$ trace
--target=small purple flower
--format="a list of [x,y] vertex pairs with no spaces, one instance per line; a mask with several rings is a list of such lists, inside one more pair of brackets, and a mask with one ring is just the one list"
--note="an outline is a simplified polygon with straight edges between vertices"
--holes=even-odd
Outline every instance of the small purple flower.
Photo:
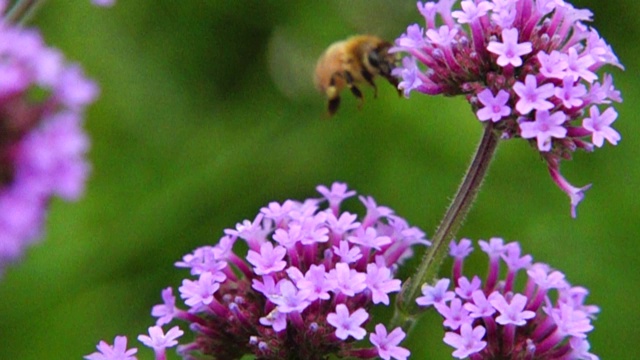
[[526,305],[527,299],[524,295],[518,294],[514,295],[510,303],[509,304],[502,294],[496,293],[492,293],[489,299],[490,304],[501,314],[496,319],[497,323],[502,325],[513,324],[517,326],[521,326],[526,324],[526,320],[533,318],[535,313],[524,309]]
[[324,265],[311,265],[309,269],[304,276],[304,277],[296,282],[296,286],[302,291],[308,291],[307,301],[312,302],[319,299],[324,300],[328,300],[330,296],[329,292],[333,289],[332,285],[328,280]]
[[577,50],[573,47],[568,48],[567,63],[567,67],[565,70],[565,74],[572,77],[575,82],[581,78],[584,79],[587,83],[591,83],[598,78],[596,74],[589,69],[596,62],[590,54],[578,54]]
[[90,360],[136,360],[138,359],[134,356],[137,352],[137,348],[127,349],[127,338],[124,336],[116,336],[114,340],[114,345],[112,346],[108,344],[104,341],[100,341],[100,342],[97,346],[98,351],[84,357],[85,359]]
[[523,62],[521,57],[532,52],[532,44],[529,42],[518,43],[518,30],[514,28],[502,30],[502,43],[494,41],[489,42],[487,46],[488,51],[498,55],[496,62],[500,66],[505,67],[509,65],[516,67],[522,66]]
[[286,262],[282,260],[286,254],[286,249],[280,246],[275,246],[275,248],[271,242],[265,242],[260,247],[260,253],[259,253],[250,249],[246,260],[254,266],[254,270],[257,275],[267,275],[273,272],[281,271],[285,268]]
[[493,5],[487,1],[480,1],[477,5],[472,1],[466,0],[461,2],[461,7],[463,11],[454,11],[451,13],[452,17],[457,19],[458,23],[462,24],[467,23],[471,23],[486,15],[488,11],[492,9]]
[[[394,276],[398,267],[412,252],[412,245],[429,245],[424,233],[393,213],[390,208],[378,205],[372,197],[359,197],[366,210],[364,219],[340,210],[341,201],[356,194],[343,184],[337,183],[330,187],[318,187],[325,200],[311,199],[301,202],[288,199],[281,204],[271,202],[252,221],[246,220],[237,224],[235,229],[226,229],[218,244],[203,246],[182,257],[176,267],[189,269],[190,276],[178,288],[186,309],[177,304],[170,287],[162,291],[163,304],[154,306],[152,312],[158,326],[175,321],[186,322],[193,333],[192,340],[182,341],[177,351],[185,359],[200,358],[239,359],[246,355],[265,360],[294,359],[322,360],[332,357],[352,357],[370,360],[378,355],[384,358],[406,359],[410,352],[399,346],[405,334],[398,328],[388,334],[382,325],[377,326],[368,346],[354,340],[364,340],[369,333],[365,325],[371,320],[370,311],[377,306],[388,306],[394,293],[401,289],[401,281]],[[141,336],[140,341],[156,349],[156,359],[163,359],[165,347],[176,345],[177,329],[164,337],[160,326],[150,329],[150,336]],[[246,249],[244,258],[232,252],[235,243],[243,242]]]
[[[605,138],[614,146],[620,139],[620,135],[610,127],[611,111],[600,128],[591,124],[588,115],[593,107],[604,114],[605,110],[599,105],[622,101],[619,91],[614,88],[611,74],[598,75],[598,70],[607,64],[623,68],[609,46],[594,29],[585,24],[591,20],[591,11],[577,9],[566,0],[438,0],[418,3],[417,7],[425,22],[425,29],[416,24],[409,25],[406,32],[397,38],[391,51],[405,53],[401,64],[391,73],[400,79],[399,87],[407,98],[413,92],[435,95],[465,95],[479,121],[486,122],[491,121],[492,128],[501,133],[502,139],[524,138],[541,153],[551,171],[559,171],[559,162],[578,149],[591,150],[602,145]],[[535,123],[541,111],[547,111],[551,120],[564,119],[560,124],[549,124],[554,132],[536,126],[534,134],[521,128],[521,124]],[[574,215],[577,196],[569,194]],[[461,10],[454,9],[456,4],[460,3]]]
[[566,120],[566,115],[561,112],[556,112],[552,114],[545,110],[537,110],[535,117],[535,121],[525,121],[520,124],[521,134],[522,138],[536,138],[538,149],[543,152],[547,152],[551,150],[552,144],[552,138],[556,138],[561,139],[565,137],[567,133],[567,129],[562,126]]
[[333,246],[333,251],[339,258],[340,256],[340,261],[348,264],[353,263],[362,258],[362,254],[359,246],[355,246],[351,247],[350,246],[348,241],[341,241],[339,246]]
[[138,340],[148,347],[154,349],[157,359],[165,359],[165,350],[170,347],[176,346],[179,343],[176,339],[182,336],[185,333],[176,326],[172,328],[165,334],[163,330],[160,326],[153,326],[148,329],[149,335],[139,335]]
[[544,51],[540,51],[537,55],[538,60],[540,64],[540,73],[547,78],[551,78],[562,79],[566,77],[566,73],[565,71],[568,65],[567,60],[567,55],[560,52],[554,49],[549,55]]
[[[252,288],[260,293],[262,293],[265,297],[269,298],[280,293],[279,284],[281,283],[276,283],[274,277],[266,275],[262,277],[262,281],[258,279],[252,279]],[[291,271],[288,272],[291,273]]]
[[357,228],[361,225],[356,220],[358,215],[347,213],[349,212],[343,212],[338,219],[332,212],[327,214],[326,222],[328,223],[330,232],[337,236],[342,236],[346,232]]
[[485,107],[477,111],[476,115],[480,121],[485,121],[490,119],[494,122],[498,121],[502,118],[510,115],[512,110],[507,104],[510,98],[509,93],[501,89],[495,97],[494,97],[490,89],[486,89],[478,94],[478,99]]
[[405,48],[418,48],[424,45],[424,30],[416,24],[408,26],[407,30],[406,35],[398,39],[398,46]]
[[592,133],[592,141],[595,146],[602,147],[605,139],[614,146],[621,138],[618,132],[609,126],[616,120],[618,113],[612,108],[607,108],[601,115],[597,106],[592,106],[590,109],[590,117],[584,118],[582,125],[584,128]]
[[458,278],[458,285],[455,290],[455,293],[460,297],[466,300],[467,299],[471,298],[473,293],[478,289],[479,289],[481,285],[481,281],[479,277],[474,276],[471,282],[465,276]]
[[447,290],[450,283],[450,279],[440,279],[433,287],[427,284],[423,284],[421,289],[423,296],[418,297],[416,300],[416,304],[423,306],[431,306],[439,303],[443,304],[451,300],[455,297],[455,293]]
[[335,293],[349,296],[353,296],[366,288],[366,275],[357,271],[357,270],[350,268],[348,264],[340,262],[335,265],[335,268],[330,271],[327,276],[328,281],[332,284],[332,288]]
[[175,296],[173,295],[173,291],[170,286],[162,291],[163,304],[155,305],[152,309],[152,316],[157,317],[156,325],[161,326],[170,323],[173,319],[175,315],[176,311],[175,304]]
[[599,357],[589,352],[590,348],[590,344],[587,340],[579,338],[572,338],[570,341],[571,352],[570,357],[573,359],[596,360],[599,360]]
[[333,210],[334,214],[337,214],[341,202],[347,198],[354,196],[357,193],[354,191],[347,191],[347,185],[343,183],[336,182],[332,184],[331,189],[329,189],[323,185],[316,186],[316,190],[324,196],[328,200],[330,209]]
[[409,350],[397,345],[404,339],[406,335],[403,330],[399,327],[388,333],[384,325],[378,324],[375,328],[375,333],[370,333],[370,341],[378,349],[378,356],[385,360],[395,359],[400,360],[406,360],[410,354]]
[[571,214],[574,219],[577,215],[577,205],[584,199],[585,193],[591,186],[591,184],[586,185],[582,187],[576,187],[572,185],[560,174],[559,169],[557,163],[555,164],[551,163],[548,169],[550,173],[553,180],[558,186],[558,187],[568,195],[570,199],[571,209]]
[[259,213],[253,221],[245,220],[240,223],[237,223],[235,229],[226,229],[224,233],[228,236],[233,237],[234,241],[238,238],[245,240],[248,244],[250,249],[255,251],[259,251],[261,246],[265,241],[265,237],[266,235],[262,228],[262,223],[264,219],[264,213]]
[[444,338],[444,342],[456,349],[452,355],[458,359],[462,359],[466,358],[470,355],[478,353],[486,347],[487,342],[482,340],[486,332],[485,328],[481,326],[471,327],[471,324],[466,323],[461,326],[460,333],[452,332],[447,332]]
[[[587,335],[593,328],[591,321],[599,309],[584,303],[588,291],[581,287],[572,287],[564,278],[564,274],[541,263],[532,264],[531,255],[522,255],[519,244],[515,243],[503,244],[502,239],[492,238],[490,243],[481,242],[481,247],[489,256],[489,274],[487,280],[469,296],[466,291],[449,292],[449,301],[430,302],[442,317],[444,326],[450,329],[445,335],[444,341],[455,349],[453,357],[477,359],[496,358],[542,360],[559,358],[576,359],[597,359],[589,350]],[[459,275],[451,279],[466,288],[467,277]],[[516,282],[523,274],[527,278],[519,292]],[[504,277],[500,282],[491,278],[504,272]],[[454,275],[463,265],[454,265]],[[566,357],[568,353],[581,355],[576,357]],[[461,262],[465,258],[455,258]],[[444,283],[450,279],[440,279]]]
[[379,251],[382,247],[391,243],[391,239],[387,236],[378,236],[377,231],[370,227],[365,230],[356,232],[355,236],[348,237],[348,241],[366,248],[373,248]]
[[289,280],[284,279],[279,282],[279,294],[271,296],[270,300],[277,306],[279,312],[285,314],[296,312],[302,312],[309,304],[308,298],[310,290],[306,289],[300,290]]
[[335,313],[329,313],[327,316],[327,322],[336,328],[335,334],[340,340],[345,340],[350,336],[358,340],[360,340],[364,338],[367,332],[360,326],[369,318],[369,314],[364,309],[360,308],[351,313],[351,315],[346,305],[342,304],[338,304],[335,309]]
[[462,302],[460,298],[454,298],[450,303],[449,307],[448,305],[441,303],[435,303],[434,306],[437,310],[445,319],[443,325],[453,330],[457,330],[461,325],[465,323],[470,322],[469,312],[464,308]]
[[214,300],[214,293],[220,288],[220,284],[214,279],[211,273],[207,272],[200,275],[199,279],[196,281],[192,281],[187,279],[183,280],[183,284],[179,289],[181,294],[181,298],[185,299],[185,303],[190,306],[195,307],[202,305],[210,305]]
[[486,297],[482,290],[477,290],[472,293],[471,300],[473,300],[464,304],[464,308],[469,311],[469,316],[473,318],[479,318],[490,317],[497,311],[491,304]]
[[411,57],[405,57],[402,61],[403,66],[392,70],[392,75],[397,77],[401,79],[399,83],[398,88],[403,91],[404,96],[408,98],[411,91],[421,89],[424,84],[420,70],[417,65],[415,58]]
[[548,110],[553,108],[555,105],[546,99],[554,95],[554,85],[549,83],[541,86],[538,86],[535,76],[531,75],[527,75],[524,83],[520,82],[516,82],[513,86],[514,92],[518,95],[519,99],[516,105],[516,109],[520,114],[525,115],[534,110]]
[[468,239],[462,239],[459,243],[451,242],[449,246],[449,254],[456,259],[463,259],[469,255],[473,250],[472,246],[472,242]]
[[381,267],[376,264],[368,264],[365,283],[367,288],[372,293],[372,300],[374,304],[382,303],[389,306],[390,300],[388,294],[392,292],[398,292],[401,288],[401,281],[398,279],[393,279],[392,274],[390,269],[386,267]]
[[458,30],[454,28],[452,29],[445,25],[439,27],[437,31],[433,29],[427,30],[426,35],[427,38],[431,43],[442,46],[449,46],[453,41]]
[[368,196],[359,196],[360,201],[366,206],[367,212],[365,218],[362,222],[360,230],[364,230],[373,224],[377,222],[382,218],[389,218],[393,214],[393,210],[387,207],[383,206],[378,206],[376,202],[372,197]]
[[569,75],[563,79],[563,87],[556,87],[554,93],[555,97],[561,100],[563,105],[567,109],[576,108],[582,105],[584,101],[583,98],[587,93],[587,90],[584,84],[575,84],[573,80]]

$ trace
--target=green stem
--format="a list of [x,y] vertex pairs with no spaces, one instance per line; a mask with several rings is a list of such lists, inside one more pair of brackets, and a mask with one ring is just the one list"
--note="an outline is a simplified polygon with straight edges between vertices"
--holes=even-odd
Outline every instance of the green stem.
[[501,132],[495,130],[492,123],[487,123],[484,128],[484,132],[473,159],[453,200],[433,237],[431,246],[427,251],[414,275],[408,280],[398,298],[396,310],[392,322],[393,327],[399,325],[408,330],[414,322],[417,309],[415,301],[420,294],[422,284],[435,279],[442,262],[446,256],[449,243],[455,236],[471,208],[497,148]]
[[34,15],[36,11],[44,2],[44,0],[19,0],[7,13],[4,20],[10,23],[19,24],[23,25]]

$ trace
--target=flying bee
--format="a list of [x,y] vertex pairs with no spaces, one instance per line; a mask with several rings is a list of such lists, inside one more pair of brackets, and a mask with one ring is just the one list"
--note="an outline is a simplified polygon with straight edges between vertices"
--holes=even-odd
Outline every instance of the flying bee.
[[330,45],[318,60],[315,71],[315,84],[319,91],[323,92],[328,100],[328,115],[334,115],[340,104],[340,93],[346,86],[358,100],[358,109],[363,105],[363,94],[356,85],[366,83],[374,88],[374,97],[377,96],[377,88],[373,80],[376,75],[380,75],[397,88],[398,80],[390,74],[395,65],[396,59],[394,55],[389,53],[390,43],[373,35],[357,35]]

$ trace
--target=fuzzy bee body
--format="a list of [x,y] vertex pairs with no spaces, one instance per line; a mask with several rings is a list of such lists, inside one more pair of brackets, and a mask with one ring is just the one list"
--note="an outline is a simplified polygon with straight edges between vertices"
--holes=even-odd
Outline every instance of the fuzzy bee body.
[[358,108],[362,105],[363,95],[357,85],[365,82],[374,88],[374,94],[377,94],[377,88],[373,80],[375,76],[382,76],[397,89],[398,81],[391,75],[395,62],[395,57],[389,53],[390,43],[378,37],[371,35],[357,35],[330,45],[317,61],[314,80],[316,87],[328,98],[328,115],[334,115],[340,105],[340,93],[346,86],[359,101]]

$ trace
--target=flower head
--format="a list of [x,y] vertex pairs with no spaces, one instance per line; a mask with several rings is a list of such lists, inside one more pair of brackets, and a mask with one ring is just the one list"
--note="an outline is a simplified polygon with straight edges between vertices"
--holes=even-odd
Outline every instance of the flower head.
[[2,43],[0,50],[0,238],[0,273],[11,262],[19,259],[27,246],[37,241],[41,236],[49,202],[55,196],[71,201],[77,199],[82,195],[89,167],[84,157],[89,147],[89,140],[82,128],[85,107],[97,97],[98,89],[94,83],[86,78],[79,66],[66,63],[62,54],[58,50],[48,47],[37,30],[14,26],[0,20],[0,36]]
[[[149,335],[140,335],[139,340],[156,351],[157,359],[164,355],[164,348],[176,345],[181,332],[176,326],[165,335],[160,327],[175,320],[185,321],[194,333],[193,341],[179,346],[177,351],[185,358],[214,357],[218,359],[237,359],[247,354],[265,360],[290,358],[320,360],[331,356],[369,359],[379,356],[385,359],[405,360],[410,352],[399,345],[405,335],[399,327],[388,333],[380,323],[371,334],[372,307],[381,304],[389,306],[391,295],[400,291],[402,282],[394,277],[396,270],[415,245],[428,245],[423,232],[409,225],[388,207],[379,206],[372,197],[360,197],[367,214],[359,222],[356,215],[340,211],[340,204],[345,198],[355,195],[345,184],[337,183],[329,188],[322,186],[317,188],[324,200],[312,199],[301,202],[287,199],[283,204],[272,203],[262,209],[254,221],[245,221],[228,230],[217,245],[200,247],[175,264],[180,268],[190,268],[190,278],[184,280],[178,289],[187,309],[180,308],[170,287],[162,291],[163,304],[153,306],[152,315],[158,318],[157,325],[149,329]],[[245,257],[238,256],[232,250],[234,243],[244,241]],[[364,341],[368,334],[370,342],[369,347],[355,346],[353,341]]]
[[[593,328],[590,322],[599,309],[594,306],[583,304],[588,291],[581,287],[572,287],[564,278],[563,274],[542,263],[532,263],[531,255],[521,255],[519,243],[504,244],[500,238],[492,238],[490,244],[480,240],[481,250],[489,255],[489,271],[483,285],[477,276],[470,283],[467,277],[460,275],[451,279],[456,292],[448,291],[449,296],[438,302],[416,301],[421,306],[433,306],[443,318],[443,324],[447,331],[443,341],[454,348],[453,356],[460,359],[471,357],[480,359],[493,358],[538,360],[559,358],[574,359],[598,359],[588,352],[589,346],[587,335]],[[450,252],[455,259],[454,274],[463,267],[464,258]],[[442,285],[448,286],[450,279],[442,279],[437,283],[441,293],[447,291]],[[515,282],[522,275],[526,276],[526,282],[520,291]],[[504,279],[497,281],[496,276],[505,272]],[[506,266],[506,270],[501,271],[502,262]]]
[[[601,109],[601,105],[622,100],[612,84],[612,77],[606,73],[601,77],[595,73],[606,64],[622,68],[611,48],[599,35],[596,30],[583,23],[591,20],[591,11],[574,8],[568,1],[554,0],[460,0],[461,10],[452,10],[457,0],[440,0],[434,2],[418,3],[418,9],[425,19],[426,29],[414,23],[396,41],[391,51],[406,53],[401,65],[392,72],[399,78],[399,87],[407,97],[413,91],[429,94],[465,95],[479,121],[491,120],[493,128],[502,133],[503,138],[526,138],[541,154],[552,169],[559,170],[559,161],[570,157],[576,149],[593,150],[593,145],[601,147],[605,140],[615,146],[621,137],[611,126],[617,115],[613,108]],[[575,197],[568,193],[572,200],[572,214],[575,214]]]

